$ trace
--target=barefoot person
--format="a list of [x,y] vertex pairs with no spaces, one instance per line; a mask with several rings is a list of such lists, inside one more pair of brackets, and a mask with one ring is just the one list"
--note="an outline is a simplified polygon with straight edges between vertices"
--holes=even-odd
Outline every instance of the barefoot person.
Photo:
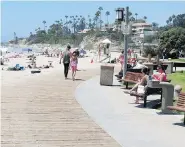
[[[142,72],[143,76],[142,79],[138,79],[138,83],[136,84],[135,85],[130,91],[125,91],[125,93],[133,94],[136,93],[134,94],[138,93],[138,87],[139,85],[144,86],[148,85],[147,84],[147,81],[149,73],[149,69],[145,68],[143,68],[141,72]],[[139,102],[139,98],[137,95],[136,98],[135,103],[138,104]]]
[[99,60],[100,62],[101,54],[101,44],[99,44],[98,50],[98,54]]
[[[63,54],[62,56],[63,58],[64,72],[65,79],[67,79],[69,69],[70,61],[70,49],[71,49],[70,45],[68,45],[66,50]],[[61,61],[62,57],[60,60],[60,63],[61,65]]]
[[72,78],[74,82],[75,78],[75,77],[77,69],[78,59],[76,53],[73,53],[71,59],[71,64],[72,74]]
[[121,65],[121,70],[122,70],[124,62],[124,51],[122,51],[118,59]]

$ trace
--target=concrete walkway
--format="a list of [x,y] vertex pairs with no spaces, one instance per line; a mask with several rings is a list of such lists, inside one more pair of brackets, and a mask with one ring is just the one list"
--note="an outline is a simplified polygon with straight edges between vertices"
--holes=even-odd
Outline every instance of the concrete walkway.
[[[180,119],[184,116],[177,117],[176,115],[162,115],[157,112],[160,112],[153,109],[137,107],[139,105],[133,104],[135,98],[128,95],[124,93],[122,87],[114,86],[100,86],[99,81],[99,75],[87,81],[82,83],[77,87],[76,92],[76,98],[83,108],[96,123],[98,124],[110,135],[119,143],[124,147],[179,147],[184,146],[185,131],[185,127],[181,126],[182,123]],[[114,85],[118,85],[117,80],[114,80]],[[150,100],[157,97],[149,97]]]

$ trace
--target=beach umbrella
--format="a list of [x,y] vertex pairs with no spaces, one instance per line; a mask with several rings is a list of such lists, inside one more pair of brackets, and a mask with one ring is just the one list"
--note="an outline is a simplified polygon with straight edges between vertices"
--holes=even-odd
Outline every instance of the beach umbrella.
[[22,51],[32,51],[32,49],[28,48],[23,48]]
[[108,39],[106,39],[101,42],[102,43],[107,44],[111,44],[111,41]]
[[8,48],[3,48],[5,47],[1,48],[0,47],[0,51],[3,52],[9,51],[8,50]]

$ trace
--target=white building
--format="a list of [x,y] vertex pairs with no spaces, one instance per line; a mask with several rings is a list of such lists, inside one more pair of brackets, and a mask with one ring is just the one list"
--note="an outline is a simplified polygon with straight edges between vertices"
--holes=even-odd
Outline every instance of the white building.
[[132,35],[136,37],[139,37],[144,38],[142,37],[147,36],[154,35],[156,32],[152,30],[152,25],[151,24],[143,23],[136,23],[132,24]]

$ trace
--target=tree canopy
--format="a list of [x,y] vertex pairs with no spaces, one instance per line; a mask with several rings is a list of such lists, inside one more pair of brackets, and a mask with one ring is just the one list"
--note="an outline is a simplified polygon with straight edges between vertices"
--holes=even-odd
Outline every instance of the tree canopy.
[[172,49],[181,50],[185,50],[185,28],[179,27],[175,27],[173,28],[172,28],[168,30],[163,32],[160,36],[160,47],[161,49],[165,49],[166,48],[169,53]]

